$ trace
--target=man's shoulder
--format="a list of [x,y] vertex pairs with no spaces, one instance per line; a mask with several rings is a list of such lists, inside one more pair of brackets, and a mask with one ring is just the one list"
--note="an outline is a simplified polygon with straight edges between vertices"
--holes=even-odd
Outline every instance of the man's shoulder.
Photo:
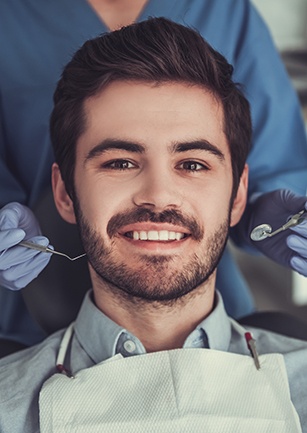
[[282,354],[284,359],[285,365],[287,372],[290,385],[297,395],[298,390],[303,390],[304,398],[307,399],[307,341],[302,340],[283,335],[273,332],[254,328],[250,328],[256,341],[257,349],[260,355],[263,354],[269,354],[273,353]]
[[38,423],[38,401],[39,393],[43,383],[51,376],[55,373],[56,358],[63,331],[59,331],[46,339],[41,343],[30,348],[15,353],[0,360],[0,431],[12,431],[34,432]]
[[257,346],[260,353],[279,353],[285,355],[283,356],[289,355],[292,353],[300,352],[302,351],[307,353],[307,341],[302,340],[270,331],[258,328],[251,327],[247,327],[252,333],[257,342]]
[[62,330],[46,338],[43,342],[31,347],[17,352],[5,357],[0,360],[0,381],[1,385],[0,390],[0,403],[3,392],[3,388],[7,383],[9,387],[13,383],[18,384],[18,387],[30,382],[33,383],[39,381],[40,378],[49,372],[54,370],[57,352],[64,331]]

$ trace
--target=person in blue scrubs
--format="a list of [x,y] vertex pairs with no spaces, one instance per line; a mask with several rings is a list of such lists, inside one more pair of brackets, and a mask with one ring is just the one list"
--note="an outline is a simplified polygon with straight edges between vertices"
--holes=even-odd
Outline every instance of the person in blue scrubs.
[[[43,1],[3,0],[0,5],[0,208],[13,201],[33,208],[50,183],[50,171],[53,158],[49,135],[49,118],[52,108],[52,96],[63,67],[84,41],[111,29],[115,12],[122,15],[117,24],[127,24],[132,21],[140,21],[152,16],[162,16],[195,29],[234,66],[234,80],[243,85],[243,90],[251,105],[253,124],[253,142],[248,161],[250,171],[249,194],[252,203],[247,207],[246,216],[255,211],[254,197],[274,190],[289,189],[300,196],[299,200],[304,201],[307,182],[307,145],[303,121],[298,100],[266,26],[249,0],[143,0],[134,2],[135,10],[124,0],[111,6],[105,0],[61,0]],[[31,344],[39,341],[45,336],[27,313],[20,292],[1,287],[0,292],[0,336]],[[230,254],[227,250],[219,266],[217,286],[222,293],[227,311],[232,316],[237,318],[251,312],[254,307],[248,288]],[[243,248],[248,248],[249,223],[244,218],[232,235],[236,243]],[[271,203],[271,196],[262,196],[265,210]],[[237,288],[236,294],[228,289],[230,279]],[[288,264],[288,260],[279,260],[283,263]]]

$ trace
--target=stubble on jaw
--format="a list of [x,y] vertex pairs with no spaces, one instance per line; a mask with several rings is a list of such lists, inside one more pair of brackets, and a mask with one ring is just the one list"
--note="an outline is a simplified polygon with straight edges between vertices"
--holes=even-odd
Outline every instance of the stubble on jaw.
[[[81,238],[89,261],[94,273],[93,278],[98,288],[109,292],[116,303],[130,304],[135,308],[144,308],[149,306],[156,309],[165,307],[172,308],[184,304],[205,291],[208,284],[216,268],[224,250],[228,236],[230,213],[226,219],[206,242],[206,250],[201,252],[202,258],[194,253],[188,263],[183,266],[176,267],[176,261],[180,262],[180,258],[173,255],[145,255],[140,257],[140,266],[138,270],[133,270],[125,263],[119,263],[112,255],[112,247],[106,247],[100,235],[91,228],[81,211],[78,201],[75,201],[75,209]],[[115,236],[120,226],[140,221],[165,222],[170,222],[188,227],[197,243],[201,241],[204,231],[198,224],[196,220],[182,216],[179,212],[175,211],[168,215],[164,214],[159,216],[145,216],[146,212],[141,212],[137,219],[130,214],[125,220],[124,214],[114,216],[107,228],[107,232],[111,238]]]

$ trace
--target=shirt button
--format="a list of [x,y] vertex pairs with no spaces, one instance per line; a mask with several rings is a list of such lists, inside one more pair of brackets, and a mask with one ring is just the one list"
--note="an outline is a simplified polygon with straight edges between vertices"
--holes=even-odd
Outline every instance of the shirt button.
[[124,349],[129,353],[133,353],[136,349],[136,344],[131,340],[126,340],[123,345]]

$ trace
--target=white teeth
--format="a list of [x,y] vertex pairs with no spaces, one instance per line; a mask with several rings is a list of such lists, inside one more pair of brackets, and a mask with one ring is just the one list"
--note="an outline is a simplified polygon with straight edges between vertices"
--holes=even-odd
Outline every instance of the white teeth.
[[169,239],[171,240],[175,240],[176,238],[176,233],[172,231],[170,232],[169,233]]
[[143,231],[142,230],[139,234],[140,240],[147,240],[147,232]]
[[165,241],[169,240],[169,232],[167,230],[163,230],[163,231],[158,232],[159,236],[159,240]]
[[147,239],[150,240],[159,240],[159,232],[155,231],[149,231],[147,235]]
[[135,240],[139,240],[140,236],[139,238],[139,233],[135,231],[133,233],[133,239]]
[[152,230],[147,232],[146,231],[142,231],[138,232],[137,231],[133,231],[133,239],[136,240],[161,241],[171,241],[175,240],[179,241],[186,236],[182,233],[173,231],[169,231],[165,230],[157,231]]

